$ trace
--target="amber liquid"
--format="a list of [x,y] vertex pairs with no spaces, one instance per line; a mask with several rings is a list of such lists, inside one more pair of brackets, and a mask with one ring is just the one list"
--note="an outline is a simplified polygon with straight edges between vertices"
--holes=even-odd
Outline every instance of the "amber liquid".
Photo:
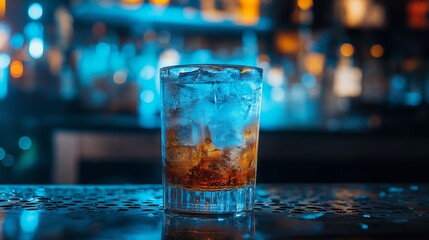
[[176,133],[174,129],[168,129],[166,133],[167,137],[165,163],[165,181],[172,186],[176,186],[192,190],[220,190],[241,188],[254,184],[256,176],[257,149],[258,145],[258,124],[252,124],[245,129],[243,133],[246,143],[242,146],[234,146],[222,149],[217,148],[212,142],[209,134],[196,146],[187,146],[181,145],[177,139]]

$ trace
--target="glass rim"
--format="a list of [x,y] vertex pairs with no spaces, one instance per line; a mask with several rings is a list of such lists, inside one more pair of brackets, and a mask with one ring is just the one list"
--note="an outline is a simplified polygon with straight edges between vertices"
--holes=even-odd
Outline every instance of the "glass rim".
[[260,67],[247,65],[231,64],[178,64],[180,65],[175,65],[167,66],[160,68],[160,72],[168,71],[170,70],[184,68],[193,68],[191,67],[198,68],[205,68],[216,69],[218,68],[223,69],[227,68],[242,69],[249,68],[253,69],[257,71],[262,75],[264,70]]

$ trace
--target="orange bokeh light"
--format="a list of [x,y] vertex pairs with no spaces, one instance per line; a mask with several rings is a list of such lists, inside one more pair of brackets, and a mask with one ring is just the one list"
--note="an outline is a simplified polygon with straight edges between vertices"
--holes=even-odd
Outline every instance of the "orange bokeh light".
[[2,20],[5,16],[6,10],[6,0],[0,0],[0,17]]
[[312,8],[313,6],[313,0],[298,0],[297,3],[298,6],[301,10],[306,11]]
[[14,60],[10,65],[10,75],[14,78],[19,78],[23,75],[24,71],[24,67],[22,62],[18,60]]
[[373,57],[378,58],[382,57],[384,53],[384,49],[380,44],[376,44],[371,47],[370,52]]
[[299,36],[295,33],[279,33],[276,37],[276,45],[280,52],[287,54],[295,53],[299,50],[300,46]]
[[340,50],[341,55],[345,57],[351,57],[354,53],[354,48],[352,44],[348,43],[345,43],[341,45]]
[[240,3],[241,7],[238,22],[243,24],[244,25],[253,25],[258,23],[260,14],[259,11],[260,4],[259,0],[240,0]]
[[169,4],[170,2],[170,0],[150,0],[151,3],[157,5],[164,6]]
[[305,56],[304,57],[304,65],[309,73],[316,75],[321,75],[319,74],[323,73],[325,61],[325,55],[318,53],[311,53]]

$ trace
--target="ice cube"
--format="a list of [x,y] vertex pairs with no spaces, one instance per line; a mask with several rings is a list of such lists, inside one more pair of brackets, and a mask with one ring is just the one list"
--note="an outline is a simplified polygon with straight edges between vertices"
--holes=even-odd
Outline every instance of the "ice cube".
[[230,81],[234,81],[238,79],[240,76],[240,70],[233,68],[225,68],[221,73],[222,75],[220,76]]
[[235,81],[232,83],[235,91],[236,95],[240,96],[241,99],[246,100],[252,100],[256,91],[258,88],[258,87],[255,82],[249,81]]
[[201,74],[200,68],[196,70],[192,71],[179,72],[178,79],[180,83],[193,83],[199,79]]
[[200,101],[195,103],[189,111],[188,116],[189,114],[189,118],[193,119],[196,123],[207,126],[211,124],[211,121],[214,117],[216,115],[215,106],[213,103],[209,102]]
[[200,157],[201,155],[194,146],[175,146],[173,147],[168,147],[166,151],[166,157],[167,157],[166,161],[171,165],[179,172],[185,172],[189,171],[192,167],[197,166],[200,161]]
[[231,121],[217,121],[212,123],[209,127],[213,142],[214,145],[219,148],[223,148],[231,146],[240,146],[244,143],[244,138],[241,133],[242,129],[239,125],[235,124]]
[[196,89],[193,87],[188,85],[184,85],[176,83],[172,83],[170,84],[166,84],[163,96],[164,100],[164,108],[167,109],[173,110],[181,108],[187,108],[191,106],[192,104],[196,102],[196,100],[194,97],[196,93]]
[[206,68],[199,68],[199,69],[192,71],[184,72],[180,72],[179,75],[179,81],[182,83],[207,83],[212,82],[216,79],[215,77],[218,72],[214,70]]
[[212,68],[203,68],[199,70],[198,80],[199,82],[210,83],[228,83],[232,82],[236,80],[240,77],[240,70],[239,70],[232,68],[225,68],[223,69],[214,67]]

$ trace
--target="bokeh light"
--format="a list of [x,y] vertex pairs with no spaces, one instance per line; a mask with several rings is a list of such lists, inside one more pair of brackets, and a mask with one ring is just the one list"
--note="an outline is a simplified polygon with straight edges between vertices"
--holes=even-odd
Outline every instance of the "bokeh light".
[[99,55],[101,57],[107,57],[110,53],[110,47],[108,43],[104,42],[101,42],[96,45],[96,50],[95,48],[97,55]]
[[159,67],[163,67],[167,66],[176,65],[180,63],[181,56],[179,52],[174,49],[167,49],[160,55],[159,60]]
[[384,47],[383,49],[382,45],[378,44],[374,44],[371,48],[370,51],[371,55],[376,58],[379,58],[383,56],[384,52]]
[[27,136],[23,136],[19,139],[18,144],[21,150],[27,150],[31,148],[32,144],[32,139]]
[[128,73],[127,72],[126,70],[122,70],[115,72],[113,77],[113,81],[117,84],[122,84],[126,82]]
[[8,46],[9,42],[9,31],[8,27],[4,25],[0,22],[0,51],[7,51]]
[[368,7],[369,3],[369,0],[344,0],[340,2],[342,2],[344,9],[345,19],[344,17],[345,24],[349,26],[350,27],[355,27],[359,26],[364,22]]
[[282,88],[278,87],[275,87],[271,89],[271,97],[273,101],[279,102],[283,102],[285,98],[285,92]]
[[31,40],[29,46],[29,52],[30,56],[36,59],[41,58],[43,55],[44,49],[43,40],[39,38],[35,38]]
[[410,106],[417,106],[421,103],[422,99],[422,97],[420,93],[419,92],[415,92],[411,91],[413,92],[408,92],[405,96],[405,103]]
[[34,3],[30,5],[28,9],[28,15],[31,19],[36,20],[40,19],[42,17],[43,13],[43,6],[38,3]]
[[272,86],[275,87],[281,86],[283,84],[284,80],[283,72],[282,68],[278,67],[274,67],[270,69],[267,74],[267,83]]
[[0,17],[3,18],[4,18],[6,11],[6,0],[0,0]]
[[362,71],[360,68],[348,66],[341,66],[336,69],[334,75],[334,94],[339,97],[357,97],[361,94],[362,90]]
[[392,87],[396,90],[401,90],[405,87],[406,83],[406,79],[402,76],[397,75],[392,78],[391,83]]
[[22,34],[18,33],[17,33],[13,35],[10,42],[12,47],[16,49],[19,49],[23,47],[24,43],[24,36]]
[[24,34],[25,34],[27,38],[41,38],[43,35],[44,28],[43,25],[39,22],[29,22],[31,23],[27,23],[24,27]]
[[140,77],[145,80],[150,80],[154,78],[156,74],[156,70],[153,66],[147,65],[140,71]]
[[353,56],[354,52],[354,48],[352,44],[348,43],[345,43],[341,45],[340,50],[341,55],[345,57],[349,57]]
[[8,154],[7,153],[2,161],[1,161],[4,166],[7,167],[11,167],[14,163],[14,157],[12,155]]
[[302,75],[301,80],[302,85],[307,88],[313,88],[316,84],[316,80],[315,76],[309,73],[306,73]]
[[276,46],[282,53],[289,54],[294,53],[298,51],[300,46],[299,44],[299,42],[300,44],[298,35],[290,33],[281,33],[276,36]]
[[153,102],[153,101],[155,97],[154,92],[150,90],[144,90],[140,95],[141,100],[146,103],[150,103]]
[[312,8],[313,6],[313,0],[298,0],[297,3],[298,6],[301,10],[306,11]]
[[304,64],[308,72],[315,75],[319,75],[323,73],[324,68],[325,64],[325,55],[323,54],[315,53],[311,53],[304,56]]
[[0,53],[0,69],[4,69],[8,67],[10,63],[11,60],[9,55],[6,53]]
[[5,150],[4,149],[0,147],[0,160],[3,160],[6,154]]
[[14,78],[19,78],[23,75],[24,71],[24,67],[22,62],[18,60],[14,60],[10,65],[10,75]]
[[169,4],[170,0],[150,0],[151,3],[159,6],[164,6]]

